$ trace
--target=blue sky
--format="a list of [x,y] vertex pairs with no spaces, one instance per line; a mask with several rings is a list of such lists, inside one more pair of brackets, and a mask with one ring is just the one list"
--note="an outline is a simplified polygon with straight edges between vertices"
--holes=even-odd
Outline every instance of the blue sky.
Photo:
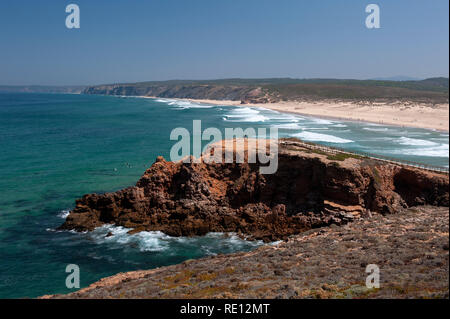
[[[21,85],[36,84],[59,85],[92,84],[174,79],[204,79],[237,77],[354,78],[359,79],[402,75],[414,77],[449,76],[449,0],[324,0],[318,1],[300,0],[95,0],[49,1],[1,0],[0,5],[0,85]],[[379,4],[381,11],[381,29],[367,29],[365,25],[365,6],[371,3]],[[81,14],[81,29],[67,29],[65,6],[71,3],[79,4]]]

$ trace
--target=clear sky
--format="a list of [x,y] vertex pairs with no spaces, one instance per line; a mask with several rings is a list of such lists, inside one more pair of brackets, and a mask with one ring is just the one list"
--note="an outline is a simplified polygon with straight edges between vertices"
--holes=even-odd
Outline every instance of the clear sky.
[[[174,79],[204,79],[237,77],[354,78],[360,79],[401,75],[422,78],[436,76],[449,76],[449,0],[443,0],[259,0],[53,0],[0,0],[0,85],[21,85],[36,84],[59,85],[93,84]],[[379,4],[381,11],[381,29],[367,29],[365,7],[371,3]],[[71,3],[79,4],[81,14],[81,29],[67,29],[65,6]]]

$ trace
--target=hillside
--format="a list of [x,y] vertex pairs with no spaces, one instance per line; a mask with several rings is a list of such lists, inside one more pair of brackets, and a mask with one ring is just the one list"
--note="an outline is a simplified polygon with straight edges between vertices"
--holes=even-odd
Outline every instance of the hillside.
[[312,79],[273,78],[272,79],[232,79],[210,80],[179,80],[100,85],[88,87],[84,90],[85,94],[149,96],[168,98],[206,99],[239,101],[243,103],[268,103],[282,101],[335,100],[364,101],[410,101],[433,104],[440,103],[448,103],[449,78],[433,78],[417,81],[394,81],[360,80]]

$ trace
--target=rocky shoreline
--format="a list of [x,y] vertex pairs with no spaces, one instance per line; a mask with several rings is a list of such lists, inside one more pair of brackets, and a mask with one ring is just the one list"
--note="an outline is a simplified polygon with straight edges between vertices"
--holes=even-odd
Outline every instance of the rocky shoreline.
[[[113,224],[131,228],[131,232],[158,230],[172,236],[195,236],[214,231],[235,232],[248,239],[261,239],[265,241],[285,240],[280,244],[263,246],[251,252],[221,255],[186,261],[178,265],[120,274],[107,278],[69,295],[45,296],[41,298],[448,298],[449,244],[449,175],[395,165],[347,154],[330,153],[307,148],[299,141],[292,138],[279,141],[279,166],[276,174],[260,175],[257,164],[241,163],[218,164],[205,162],[203,156],[199,163],[168,162],[161,157],[147,170],[135,186],[113,193],[84,195],[59,229],[88,231],[105,224]],[[381,289],[368,289],[365,285],[365,266],[375,263],[381,270]],[[249,149],[246,149],[245,158],[249,157]]]
[[[449,298],[449,207],[422,206],[417,208],[403,209],[395,214],[382,215],[375,213],[371,216],[345,225],[313,229],[292,237],[287,241],[274,246],[266,245],[251,252],[212,256],[195,260],[189,260],[177,265],[119,274],[101,280],[88,287],[67,295],[42,296],[42,298],[259,298]],[[365,270],[368,264],[376,264],[380,270],[380,288],[368,289],[365,284],[367,274]]]
[[263,175],[259,173],[259,165],[247,163],[197,163],[169,162],[160,157],[144,174],[135,186],[111,193],[86,195],[76,201],[76,205],[60,228],[65,230],[88,231],[105,224],[112,224],[134,229],[130,232],[149,231],[161,231],[172,236],[192,236],[203,235],[209,232],[235,232],[246,238],[268,241],[282,240],[310,229],[332,225],[340,225],[369,216],[373,213],[392,214],[404,208],[422,205],[449,206],[448,175],[395,165],[347,154],[330,154],[305,148],[301,143],[294,140],[282,140],[279,145],[278,171],[274,174]]

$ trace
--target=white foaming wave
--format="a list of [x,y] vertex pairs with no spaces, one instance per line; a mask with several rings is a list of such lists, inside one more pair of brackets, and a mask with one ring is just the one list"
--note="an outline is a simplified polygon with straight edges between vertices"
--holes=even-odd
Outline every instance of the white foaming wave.
[[[384,132],[389,130],[389,128],[383,127],[365,127],[362,129],[369,131],[380,132]],[[374,124],[373,124],[373,126],[378,126]]]
[[236,122],[264,122],[268,120],[269,120],[269,118],[261,114],[258,110],[246,107],[242,107],[244,108],[238,108],[233,110],[223,118],[225,121]]
[[257,110],[247,107],[243,107],[241,108],[237,108],[232,110],[231,113],[234,114],[238,114],[236,115],[242,114],[246,115],[251,114],[258,114],[261,112]]
[[57,216],[63,219],[66,219],[70,213],[70,210],[63,210],[59,212]]
[[301,138],[302,139],[309,141],[319,141],[333,143],[337,143],[341,144],[354,142],[352,140],[346,139],[331,135],[312,132],[305,131],[303,132],[297,133],[292,135],[292,136]]
[[268,120],[268,118],[262,115],[256,115],[244,117],[231,116],[227,116],[227,115],[223,118],[225,121],[236,122],[264,122]]
[[282,113],[277,111],[259,107],[258,110],[261,110],[265,112],[264,116],[267,116],[270,120],[274,121],[289,122],[299,122],[300,120],[304,120],[304,118],[300,116]]
[[412,155],[428,157],[439,157],[448,158],[449,156],[449,144],[442,144],[442,145],[424,148],[416,149],[418,148],[412,149],[405,149],[396,151],[395,153],[399,154]]
[[396,142],[402,145],[417,146],[435,146],[439,144],[432,141],[425,140],[412,138],[404,137],[402,137],[398,139],[397,138]]
[[89,232],[87,231],[77,231],[72,229],[70,230],[62,230],[54,228],[46,228],[46,231],[50,232],[61,233],[66,232],[79,235],[80,234],[86,234]]
[[384,132],[395,136],[400,137],[411,134],[412,133],[402,128],[388,127],[363,127],[362,129],[367,131],[383,133]]
[[199,108],[213,108],[214,106],[215,105],[200,104],[194,103],[187,101],[177,101],[173,102],[170,102],[169,105],[177,107],[182,109]]
[[[127,234],[131,229],[120,226],[108,225],[104,225],[97,228],[90,233],[90,237],[96,242],[101,244],[105,243],[125,245],[127,244],[132,245],[136,245],[140,251],[162,251],[169,248],[167,240],[164,240],[170,237],[159,231],[144,231],[133,234]],[[110,236],[106,236],[109,234],[110,232]]]
[[412,136],[417,136],[430,135],[433,133],[431,132],[410,132],[409,135]]
[[[202,237],[198,237],[198,240],[207,239],[213,239],[218,242],[216,243],[223,248],[229,248],[233,247],[234,248],[241,249],[245,246],[257,247],[263,245],[263,241],[259,240],[253,241],[248,241],[239,237],[236,233],[211,232]],[[209,250],[206,245],[201,245],[204,249]],[[192,240],[190,237],[186,240]],[[216,253],[209,253],[214,255]]]
[[335,123],[329,120],[317,118],[312,118],[311,120],[316,123],[318,124],[322,124],[327,125]]
[[277,114],[283,114],[279,112],[280,111],[270,109],[263,107],[257,107],[257,109],[267,111],[265,112],[269,112]]
[[336,124],[331,126],[339,128],[344,128],[348,126],[344,124]]
[[286,122],[293,123],[299,122],[301,119],[298,118],[293,116],[269,116],[269,119],[272,121]]
[[296,123],[287,123],[283,124],[275,124],[270,126],[275,127],[279,129],[294,130],[298,130],[303,128],[298,124]]
[[214,106],[215,105],[201,104],[195,103],[188,101],[184,100],[166,99],[158,99],[155,101],[165,103],[171,106],[176,107],[181,109],[200,108],[213,108]]
[[327,130],[330,128],[326,127],[306,127],[303,129],[310,130]]
[[157,99],[154,101],[165,103],[173,102],[177,100],[169,99]]
[[[212,232],[200,237],[172,237],[159,231],[143,231],[133,234],[127,234],[131,229],[120,226],[110,225],[104,225],[87,234],[97,243],[100,244],[130,245],[136,247],[141,251],[153,252],[170,251],[172,243],[176,243],[196,246],[200,245],[204,246],[206,250],[220,246],[227,246],[235,248],[240,248],[246,246],[256,247],[262,245],[263,241],[256,241],[250,242],[240,238],[236,234],[232,233],[228,234]],[[214,240],[213,246],[209,246],[204,242],[209,240]]]
[[260,107],[256,108],[244,107],[241,107],[234,109],[224,116],[224,121],[243,122],[267,122],[265,121],[281,122],[282,124],[287,123],[296,123],[305,119],[301,117],[288,114],[284,114],[277,111],[267,109]]

